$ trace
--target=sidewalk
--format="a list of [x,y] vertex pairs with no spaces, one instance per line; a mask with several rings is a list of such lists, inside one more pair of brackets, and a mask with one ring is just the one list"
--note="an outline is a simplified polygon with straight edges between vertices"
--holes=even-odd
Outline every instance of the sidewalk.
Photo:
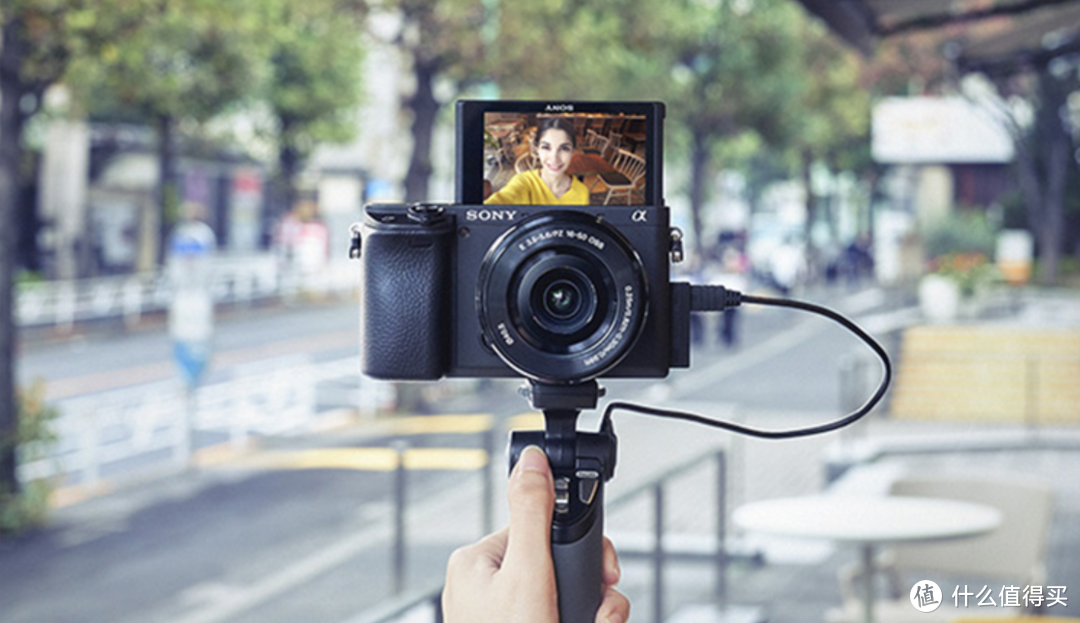
[[[891,455],[855,468],[847,474],[846,483],[861,489],[883,489],[892,478],[906,473],[1003,475],[1012,474],[1040,480],[1050,485],[1055,492],[1055,509],[1047,549],[1045,585],[1059,585],[1074,588],[1080,586],[1080,482],[1074,476],[1080,472],[1080,442],[1070,448],[1041,448],[1036,444],[1028,448],[995,450],[987,449],[972,452],[954,451]],[[766,552],[766,565],[758,569],[732,569],[729,596],[733,603],[758,605],[771,623],[803,623],[823,620],[824,613],[841,603],[837,573],[841,567],[857,562],[857,553],[854,549],[829,545],[778,541]],[[869,426],[868,435],[876,438],[912,434],[909,425],[876,418]],[[969,428],[945,425],[931,431],[922,430],[924,436],[963,434]],[[957,616],[994,616],[993,608],[976,608],[973,603],[971,608],[957,612]],[[948,597],[953,587],[938,579]],[[1059,610],[1047,614],[1068,615],[1072,610]],[[1014,428],[1015,436],[1025,433],[1021,428]],[[951,601],[945,607],[953,608]]]
[[[779,442],[770,450],[768,471],[775,473],[798,472],[809,464],[818,466],[814,473],[837,473],[846,468],[843,479],[834,485],[863,492],[884,492],[892,479],[907,473],[1013,474],[1041,480],[1051,486],[1055,495],[1055,509],[1047,548],[1045,585],[1080,586],[1080,481],[1074,476],[1080,472],[1080,428],[1069,426],[1032,428],[1024,425],[898,420],[877,414],[834,436],[809,459],[806,448]],[[823,620],[825,612],[841,603],[837,571],[857,560],[855,550],[817,542],[752,537],[741,543],[762,548],[766,564],[762,567],[736,566],[730,570],[728,603],[751,607],[771,623],[803,623]],[[977,320],[974,324],[996,327],[1080,329],[1080,293],[1061,291],[1034,291],[1024,293],[1016,314]],[[684,566],[668,575],[692,603],[672,614],[673,623],[715,623],[757,619],[721,618],[712,606],[711,581],[702,578],[701,567]],[[821,489],[808,482],[801,492],[761,485],[766,497],[815,493]],[[995,616],[994,608],[972,606],[957,610],[956,616]],[[640,568],[625,575],[647,583],[648,570]],[[1045,614],[1065,616],[1072,612],[1059,607]],[[942,585],[948,597],[954,585]],[[954,608],[950,598],[943,608]]]

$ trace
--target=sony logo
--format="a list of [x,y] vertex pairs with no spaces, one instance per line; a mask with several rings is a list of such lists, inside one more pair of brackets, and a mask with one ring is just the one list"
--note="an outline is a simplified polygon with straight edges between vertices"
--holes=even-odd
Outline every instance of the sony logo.
[[573,104],[548,104],[545,108],[545,112],[573,112],[574,108]]
[[495,221],[509,221],[515,219],[518,210],[499,210],[477,209],[466,210],[465,217],[467,221],[480,221],[484,222]]

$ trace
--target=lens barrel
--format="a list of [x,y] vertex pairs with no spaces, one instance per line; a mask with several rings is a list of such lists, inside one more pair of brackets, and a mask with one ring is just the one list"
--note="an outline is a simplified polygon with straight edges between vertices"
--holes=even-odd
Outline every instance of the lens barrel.
[[576,383],[594,379],[617,365],[630,350],[641,331],[647,311],[647,285],[640,259],[621,233],[595,216],[580,212],[548,211],[507,230],[489,249],[481,268],[477,292],[479,316],[486,340],[505,363],[527,377],[543,382]]

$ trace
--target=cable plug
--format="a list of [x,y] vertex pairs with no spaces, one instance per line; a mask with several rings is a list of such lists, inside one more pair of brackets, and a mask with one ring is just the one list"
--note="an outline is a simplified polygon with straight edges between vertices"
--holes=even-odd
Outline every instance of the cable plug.
[[722,311],[740,306],[742,302],[742,292],[731,290],[719,285],[693,285],[690,289],[690,311]]

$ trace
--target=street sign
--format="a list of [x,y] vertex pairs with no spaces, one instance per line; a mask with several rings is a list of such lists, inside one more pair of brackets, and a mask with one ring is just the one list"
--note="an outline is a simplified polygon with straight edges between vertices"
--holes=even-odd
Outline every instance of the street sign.
[[173,296],[169,313],[169,329],[174,347],[174,357],[182,379],[190,390],[196,387],[205,371],[210,355],[213,330],[213,302],[211,288],[211,259],[216,246],[216,238],[212,230],[204,223],[194,220],[186,220],[176,227],[169,241],[168,274],[173,287]]
[[197,387],[206,368],[210,356],[211,346],[209,341],[198,342],[192,341],[173,341],[174,358],[180,372],[181,378],[186,386],[190,388]]

